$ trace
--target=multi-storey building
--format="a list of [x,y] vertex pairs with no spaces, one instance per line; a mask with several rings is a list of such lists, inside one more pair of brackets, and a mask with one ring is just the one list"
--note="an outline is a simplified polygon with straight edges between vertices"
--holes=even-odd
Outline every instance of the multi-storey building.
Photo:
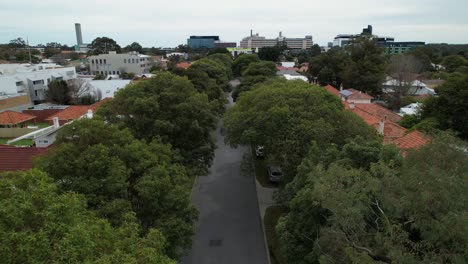
[[133,73],[139,75],[150,72],[150,70],[154,63],[152,57],[147,55],[143,55],[136,52],[131,52],[123,54],[118,54],[114,51],[111,51],[107,54],[102,54],[94,56],[90,56],[88,60],[90,64],[90,72],[95,75],[99,74],[104,75],[119,75],[123,73]]
[[312,47],[313,43],[312,36],[305,36],[305,38],[287,38],[282,36],[282,32],[280,32],[278,37],[273,39],[268,39],[258,34],[253,35],[251,30],[251,35],[241,40],[240,45],[243,48],[248,48],[253,49],[257,48],[272,47],[279,45],[284,44],[286,45],[288,49],[308,49]]
[[426,45],[425,44],[425,42],[389,42],[384,45],[385,47],[385,53],[388,54],[401,54],[409,51],[418,47]]
[[30,94],[29,95],[32,102],[37,102],[45,100],[47,89],[48,91],[48,84],[54,80],[63,80],[65,81],[77,78],[75,67],[64,67],[53,64],[39,64],[35,65],[25,64],[0,64],[0,95]]
[[187,41],[188,46],[193,49],[208,48],[210,49],[215,47],[215,42],[219,42],[219,36],[190,36],[190,37]]

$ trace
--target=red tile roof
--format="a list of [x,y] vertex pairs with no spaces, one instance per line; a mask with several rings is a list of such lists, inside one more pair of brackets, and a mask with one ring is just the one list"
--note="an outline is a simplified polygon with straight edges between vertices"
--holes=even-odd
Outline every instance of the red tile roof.
[[188,69],[191,65],[191,63],[187,62],[179,62],[181,63],[177,63],[176,66],[177,68]]
[[69,121],[74,120],[84,115],[88,112],[89,109],[93,111],[93,113],[96,112],[97,108],[107,101],[111,100],[111,98],[107,98],[102,100],[91,105],[78,105],[70,106],[67,108],[46,118],[46,120],[53,120],[54,117],[58,117],[59,120],[65,121]]
[[4,171],[27,170],[33,168],[33,159],[38,156],[43,155],[50,149],[48,148],[24,147],[16,147],[4,145],[0,145],[0,171]]
[[329,93],[334,94],[338,96],[339,96],[339,90],[332,86],[332,85],[329,85],[325,86],[325,88]]
[[429,139],[420,132],[416,130],[414,130],[402,137],[397,139],[393,142],[398,148],[403,149],[416,149],[424,145],[429,142]]
[[8,110],[0,113],[0,125],[14,125],[28,121],[36,118],[36,116],[30,115]]
[[360,104],[355,104],[357,108],[359,108],[373,115],[383,119],[392,121],[393,122],[398,122],[400,121],[402,117],[390,110],[384,107],[374,103],[367,104],[363,104],[359,103]]
[[346,98],[350,99],[373,99],[373,97],[367,94],[357,90],[350,88],[352,89],[346,89],[346,90],[352,93],[352,94]]

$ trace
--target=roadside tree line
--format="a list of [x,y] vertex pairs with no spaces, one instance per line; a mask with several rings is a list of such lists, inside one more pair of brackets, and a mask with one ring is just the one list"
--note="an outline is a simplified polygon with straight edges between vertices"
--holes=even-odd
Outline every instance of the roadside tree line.
[[226,128],[228,142],[234,146],[241,144],[264,145],[267,163],[280,165],[283,169],[283,179],[276,198],[279,205],[283,207],[285,212],[276,227],[282,254],[290,264],[328,263],[466,263],[466,247],[468,232],[465,224],[468,220],[466,191],[468,176],[467,144],[448,134],[437,135],[429,144],[417,150],[406,152],[404,158],[394,146],[384,146],[381,139],[372,128],[344,108],[338,97],[330,94],[323,88],[296,81],[274,80],[256,86],[242,94],[235,105],[226,112],[224,124]]
[[62,127],[53,148],[35,163],[36,169],[27,172],[3,174],[0,181],[3,213],[0,217],[0,228],[2,244],[0,258],[15,263],[46,262],[141,263],[175,263],[190,246],[198,213],[191,202],[190,195],[194,178],[207,172],[212,162],[215,145],[211,134],[223,109],[225,100],[223,89],[227,87],[230,76],[230,67],[217,67],[222,64],[214,57],[204,62],[197,63],[190,71],[193,75],[180,77],[169,72],[160,73],[156,77],[131,84],[117,93],[114,98],[101,106],[93,119],[80,119]]

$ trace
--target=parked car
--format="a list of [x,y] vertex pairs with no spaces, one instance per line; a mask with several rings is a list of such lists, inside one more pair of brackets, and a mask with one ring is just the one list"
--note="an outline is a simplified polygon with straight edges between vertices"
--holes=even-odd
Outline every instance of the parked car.
[[280,167],[279,166],[271,165],[267,167],[268,175],[268,179],[269,177],[270,182],[280,182],[282,177],[282,171]]
[[265,146],[257,146],[255,149],[255,151],[256,157],[261,158],[263,158],[265,156],[264,147]]

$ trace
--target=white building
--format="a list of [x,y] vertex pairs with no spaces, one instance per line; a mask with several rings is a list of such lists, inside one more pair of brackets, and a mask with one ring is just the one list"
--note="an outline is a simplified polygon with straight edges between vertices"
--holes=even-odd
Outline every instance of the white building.
[[63,80],[65,81],[77,78],[76,72],[74,67],[64,67],[54,64],[39,64],[35,65],[25,64],[0,64],[0,94],[7,95],[12,95],[22,93],[28,93],[32,102],[44,100],[49,83],[55,80]]
[[[408,95],[412,95],[416,96],[421,95],[434,95],[436,94],[434,89],[428,87],[425,83],[418,80],[416,80],[411,83],[411,87],[409,87],[407,94]],[[384,93],[392,93],[394,92],[394,88],[399,86],[399,82],[397,80],[390,78],[388,78],[386,82],[382,84],[382,89]]]
[[286,44],[287,48],[292,49],[310,49],[313,44],[313,40],[311,35],[306,36],[303,38],[287,38],[283,36],[281,31],[278,37],[273,39],[267,39],[264,37],[259,35],[258,33],[254,35],[251,32],[251,35],[241,40],[240,45],[241,48],[247,48],[251,49],[267,47],[273,47],[277,45],[282,43]]
[[109,98],[113,98],[116,93],[121,89],[125,88],[127,85],[131,83],[131,80],[91,80],[87,82],[90,87],[90,91],[94,92],[99,91],[102,96],[101,100],[102,99]]
[[418,114],[421,109],[422,105],[422,103],[416,102],[417,103],[413,103],[401,108],[399,113],[401,116],[406,115],[414,115]]
[[90,68],[91,74],[98,75],[96,74],[107,75],[119,75],[123,73],[133,73],[137,75],[140,75],[144,73],[149,73],[151,68],[154,64],[153,60],[151,56],[143,55],[136,52],[131,52],[122,54],[118,54],[114,51],[110,51],[109,54],[102,54],[94,56],[90,56],[88,59],[90,64]]

